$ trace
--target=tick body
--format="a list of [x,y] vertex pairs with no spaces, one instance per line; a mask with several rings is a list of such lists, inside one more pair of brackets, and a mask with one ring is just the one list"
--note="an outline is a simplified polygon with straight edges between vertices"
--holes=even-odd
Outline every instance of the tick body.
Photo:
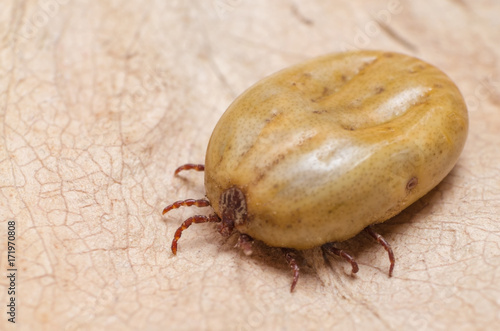
[[[226,235],[234,231],[272,246],[298,250],[321,246],[351,262],[355,262],[346,252],[333,248],[330,243],[347,240],[371,225],[383,222],[400,212],[436,186],[454,166],[464,145],[468,127],[467,111],[463,98],[454,83],[440,70],[418,59],[401,54],[373,51],[360,51],[323,56],[283,70],[260,81],[239,96],[221,117],[212,134],[207,150],[204,169],[207,202],[197,202],[202,206],[210,204],[216,214],[206,218],[206,222],[219,222],[219,232]],[[298,277],[298,267],[288,250],[285,257],[294,271],[294,286]],[[368,232],[392,254],[390,246],[370,227]],[[202,166],[186,165],[176,172],[188,169],[203,170]],[[166,207],[166,211],[181,206],[182,202]],[[395,262],[391,256],[391,272]]]

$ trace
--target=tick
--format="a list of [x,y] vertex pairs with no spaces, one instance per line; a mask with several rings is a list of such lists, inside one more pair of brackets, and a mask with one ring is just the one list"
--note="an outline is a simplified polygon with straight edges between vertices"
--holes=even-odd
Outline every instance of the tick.
[[175,233],[171,248],[176,255],[178,242],[184,230],[194,223],[217,223],[217,231],[226,237],[238,231],[238,243],[245,254],[251,255],[253,240],[259,240],[270,246],[282,247],[287,262],[293,270],[292,292],[299,278],[299,267],[295,259],[295,251],[321,246],[325,251],[343,258],[351,264],[353,274],[359,270],[353,257],[333,244],[352,238],[365,229],[388,253],[390,261],[389,276],[393,273],[395,260],[391,245],[371,227],[393,217],[435,187],[453,168],[464,146],[468,129],[468,116],[463,97],[454,83],[439,69],[416,58],[396,53],[376,51],[356,51],[324,56],[290,67],[261,80],[247,90],[230,105],[215,127],[208,146],[204,165],[186,164],[176,170],[175,175],[184,170],[205,171],[206,198],[177,201],[164,209],[163,214],[182,206],[211,207],[214,212],[208,216],[198,215],[186,219]]

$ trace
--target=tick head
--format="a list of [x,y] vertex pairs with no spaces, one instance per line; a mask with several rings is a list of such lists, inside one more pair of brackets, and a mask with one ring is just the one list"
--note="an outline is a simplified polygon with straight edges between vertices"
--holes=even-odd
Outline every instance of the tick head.
[[247,206],[245,196],[243,192],[236,186],[232,186],[232,187],[226,190],[221,194],[219,203],[221,222],[219,226],[218,230],[221,234],[225,236],[229,236],[233,232],[234,228],[239,226],[245,224],[247,220]]

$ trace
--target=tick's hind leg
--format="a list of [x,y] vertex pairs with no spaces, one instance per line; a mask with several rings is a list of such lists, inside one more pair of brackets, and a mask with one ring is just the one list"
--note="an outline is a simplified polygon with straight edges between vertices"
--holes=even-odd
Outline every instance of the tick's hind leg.
[[204,165],[202,164],[184,164],[176,169],[174,175],[178,175],[181,171],[188,170],[204,171]]
[[333,244],[334,243],[327,243],[322,246],[322,249],[326,252],[340,257],[351,264],[352,268],[352,272],[353,274],[358,272],[359,268],[357,263],[350,254],[341,249],[336,248]]
[[293,280],[291,285],[290,292],[294,292],[293,291],[298,281],[299,277],[299,273],[300,269],[297,264],[295,258],[295,251],[291,249],[283,248],[282,249],[282,250],[285,255],[286,260],[290,267],[293,271]]
[[194,223],[202,223],[217,222],[221,222],[220,218],[215,214],[212,214],[208,216],[201,215],[197,215],[189,218],[184,221],[180,227],[176,230],[174,238],[172,242],[171,249],[173,254],[175,255],[177,251],[177,243],[181,236],[183,231],[185,230]]
[[371,226],[368,226],[365,230],[371,236],[381,245],[382,245],[387,252],[389,256],[389,259],[391,263],[389,271],[389,277],[393,276],[392,275],[395,264],[395,258],[391,247],[389,243],[383,237],[383,236],[376,232],[375,232]]

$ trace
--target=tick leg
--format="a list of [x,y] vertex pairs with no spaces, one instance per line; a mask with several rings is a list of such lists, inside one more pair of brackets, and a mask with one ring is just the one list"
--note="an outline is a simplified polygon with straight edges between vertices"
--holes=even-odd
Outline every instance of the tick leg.
[[343,250],[341,249],[336,248],[332,243],[327,243],[322,246],[323,249],[327,252],[340,257],[351,264],[352,268],[352,273],[356,273],[360,270],[357,263],[352,256]]
[[291,285],[290,292],[293,292],[299,278],[299,273],[300,269],[297,264],[295,258],[295,253],[292,249],[282,248],[283,253],[284,252],[286,260],[290,267],[293,271],[293,280]]
[[178,173],[185,170],[189,170],[204,171],[204,165],[202,164],[184,164],[176,169],[174,175],[178,175]]
[[241,249],[246,256],[250,256],[253,252],[252,245],[253,247],[253,238],[246,234],[241,233],[240,235],[237,243],[236,246],[241,248]]
[[391,263],[389,273],[389,277],[391,277],[395,264],[395,260],[394,255],[392,249],[390,245],[383,237],[383,236],[376,232],[375,232],[371,226],[368,226],[365,230],[381,245],[382,245],[387,252],[389,256],[389,259]]
[[181,236],[183,231],[193,224],[194,223],[220,222],[221,221],[219,217],[215,214],[212,214],[208,216],[201,215],[197,215],[189,218],[184,221],[180,227],[176,230],[174,238],[172,242],[171,249],[173,254],[176,255],[177,249],[177,243]]
[[185,199],[187,200],[183,200],[177,201],[170,205],[164,208],[162,215],[163,213],[163,215],[173,209],[176,209],[182,206],[190,206],[205,207],[210,206],[210,202],[208,200],[202,199],[197,200],[193,199]]

